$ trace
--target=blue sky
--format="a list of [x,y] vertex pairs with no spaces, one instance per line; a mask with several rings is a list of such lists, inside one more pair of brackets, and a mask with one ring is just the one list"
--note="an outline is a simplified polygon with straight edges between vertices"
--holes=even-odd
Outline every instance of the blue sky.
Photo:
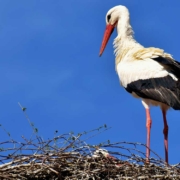
[[[178,17],[180,17],[180,1],[168,1],[156,0],[148,1],[140,0],[136,1],[128,0],[115,1],[78,0],[80,1],[68,0],[64,1],[32,0],[27,1],[21,0],[8,0],[4,1],[0,1],[0,75],[1,79],[0,98],[0,123],[11,135],[15,139],[21,140],[21,135],[28,137],[31,135],[32,131],[28,123],[18,105],[19,102],[26,107],[29,117],[38,129],[41,136],[45,138],[52,138],[56,129],[60,134],[71,131],[80,132],[98,127],[104,124],[112,127],[110,130],[92,139],[91,143],[99,143],[109,139],[113,142],[122,141],[141,142],[146,143],[145,111],[140,101],[130,96],[120,85],[115,69],[113,49],[112,43],[117,34],[114,32],[102,57],[98,57],[100,47],[105,28],[105,17],[106,13],[111,7],[121,4],[127,6],[130,11],[131,19],[131,24],[135,33],[136,40],[146,47],[152,46],[161,48],[172,55],[175,59],[180,61],[179,44],[179,38],[180,26],[178,22]],[[167,117],[169,124],[169,149],[170,163],[176,163],[180,162],[180,142],[179,138],[180,120],[180,114],[178,111],[170,110]],[[151,113],[153,121],[152,127],[151,148],[164,158],[163,132],[163,122],[161,112],[159,108],[152,108]],[[0,141],[8,140],[8,135],[0,128]]]

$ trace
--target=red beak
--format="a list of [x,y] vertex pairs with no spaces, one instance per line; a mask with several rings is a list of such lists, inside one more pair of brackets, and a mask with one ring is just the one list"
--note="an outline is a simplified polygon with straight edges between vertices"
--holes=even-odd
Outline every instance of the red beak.
[[103,39],[102,44],[100,50],[99,56],[101,56],[107,44],[110,37],[113,32],[114,29],[116,25],[116,22],[114,25],[108,24],[106,27]]

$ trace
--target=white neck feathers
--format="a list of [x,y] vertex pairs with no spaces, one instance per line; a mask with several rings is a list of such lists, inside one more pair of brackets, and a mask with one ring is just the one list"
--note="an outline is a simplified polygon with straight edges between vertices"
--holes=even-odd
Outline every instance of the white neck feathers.
[[133,37],[133,33],[134,34],[131,26],[129,22],[129,13],[128,11],[120,17],[119,18],[117,25],[117,31],[118,35],[117,36],[114,40],[114,48],[115,48],[114,52],[116,56],[116,65],[130,52],[128,51],[134,50],[138,48],[142,48],[142,46],[138,43],[137,43]]

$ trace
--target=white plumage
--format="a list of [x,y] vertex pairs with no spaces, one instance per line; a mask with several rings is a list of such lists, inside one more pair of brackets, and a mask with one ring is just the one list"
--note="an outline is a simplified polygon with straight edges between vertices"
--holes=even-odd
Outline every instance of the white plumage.
[[169,74],[163,66],[149,58],[142,61],[141,60],[137,60],[133,62],[131,61],[126,61],[126,59],[119,63],[118,62],[117,68],[117,72],[119,76],[122,86],[126,88],[128,84],[134,81],[136,81],[140,79],[146,79],[162,77],[166,76]]

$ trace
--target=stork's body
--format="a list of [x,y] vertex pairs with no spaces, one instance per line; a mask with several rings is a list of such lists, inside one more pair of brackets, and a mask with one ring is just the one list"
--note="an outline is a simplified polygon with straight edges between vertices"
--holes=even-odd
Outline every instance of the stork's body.
[[166,53],[162,50],[157,48],[145,48],[134,40],[133,36],[133,32],[131,27],[129,23],[129,13],[127,8],[123,6],[116,6],[108,11],[106,18],[106,24],[107,24],[100,52],[100,55],[102,55],[109,38],[114,28],[117,27],[118,34],[114,41],[115,52],[116,58],[116,70],[120,79],[121,85],[130,93],[135,97],[143,99],[141,100],[146,110],[147,143],[147,149],[146,153],[147,159],[148,162],[150,151],[149,152],[150,142],[150,132],[152,120],[151,120],[149,108],[151,104],[152,105],[160,106],[163,116],[164,127],[163,134],[164,132],[165,155],[165,159],[168,164],[168,126],[166,118],[166,114],[167,110],[171,107],[176,110],[180,110],[180,63],[174,60],[171,55]]

